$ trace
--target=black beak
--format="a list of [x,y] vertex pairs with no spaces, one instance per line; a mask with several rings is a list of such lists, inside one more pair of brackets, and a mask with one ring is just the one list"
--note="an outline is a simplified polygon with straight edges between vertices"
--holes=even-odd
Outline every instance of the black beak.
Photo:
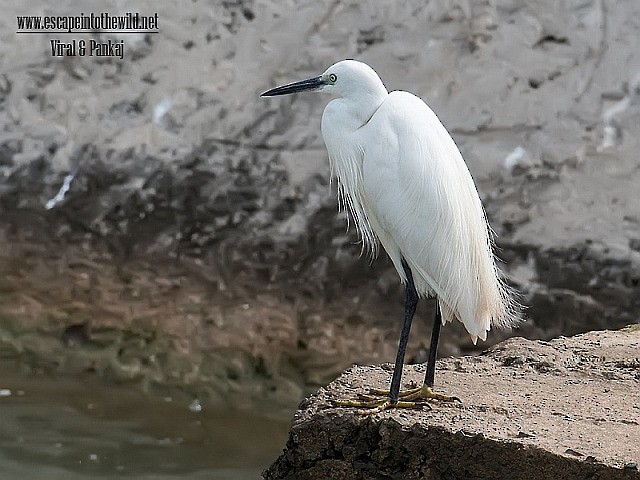
[[261,94],[261,97],[266,97],[290,94],[305,91],[317,90],[327,83],[319,76],[313,78],[281,86],[267,91]]

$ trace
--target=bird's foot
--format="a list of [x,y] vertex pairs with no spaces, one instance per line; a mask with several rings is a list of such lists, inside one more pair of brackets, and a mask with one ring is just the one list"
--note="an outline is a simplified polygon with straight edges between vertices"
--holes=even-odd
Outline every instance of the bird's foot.
[[431,409],[431,406],[425,401],[434,399],[448,402],[461,401],[458,397],[450,396],[435,392],[428,386],[424,385],[400,392],[398,400],[394,402],[391,400],[389,390],[374,389],[370,389],[368,395],[360,395],[360,400],[338,400],[333,402],[335,406],[346,407],[353,407],[358,408],[357,414],[369,414],[378,413],[391,408],[420,408],[425,406]]
[[357,408],[356,413],[363,415],[378,413],[391,408],[417,408],[424,405],[431,409],[431,408],[427,403],[421,404],[411,401],[398,400],[394,402],[387,396],[380,398],[370,395],[360,395],[361,400],[337,400],[333,401],[333,405],[340,407],[353,407]]
[[[405,402],[411,402],[433,400],[438,400],[448,402],[462,402],[458,397],[446,395],[438,392],[433,391],[430,387],[425,384],[421,386],[412,388],[399,392],[399,399]],[[370,389],[370,394],[377,395],[384,395],[389,396],[389,390]]]

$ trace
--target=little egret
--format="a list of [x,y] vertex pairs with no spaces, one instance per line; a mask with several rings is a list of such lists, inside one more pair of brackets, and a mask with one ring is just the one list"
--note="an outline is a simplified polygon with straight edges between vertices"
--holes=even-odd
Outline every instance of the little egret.
[[[337,177],[340,199],[350,212],[365,247],[375,256],[381,242],[406,288],[404,320],[390,390],[372,390],[364,401],[339,401],[338,405],[361,407],[361,412],[376,412],[391,407],[413,407],[417,400],[436,399],[450,401],[459,399],[432,391],[440,326],[456,318],[464,324],[474,343],[480,338],[484,340],[492,326],[507,328],[515,325],[519,319],[519,308],[512,291],[504,282],[495,262],[490,229],[474,182],[457,146],[434,112],[418,97],[403,91],[388,92],[376,72],[366,64],[350,59],[334,64],[319,76],[271,89],[261,95],[268,97],[306,91],[322,91],[338,96],[328,104],[322,116],[321,129],[328,153],[332,174]],[[437,296],[436,308],[425,380],[422,387],[400,392],[401,375],[410,328],[419,297]]]

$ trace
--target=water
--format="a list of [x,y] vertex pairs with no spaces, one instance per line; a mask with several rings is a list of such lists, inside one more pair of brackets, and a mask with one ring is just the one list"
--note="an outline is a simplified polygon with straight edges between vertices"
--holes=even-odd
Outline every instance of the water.
[[40,375],[23,375],[2,368],[0,372],[0,476],[3,480],[24,479],[71,480],[92,478],[109,479],[135,478],[140,479],[223,479],[240,480],[260,478],[260,472],[278,456],[285,443],[289,421],[251,412],[217,411],[203,406],[201,410],[189,406],[190,402],[152,396],[118,387],[107,387],[95,379],[53,378]]

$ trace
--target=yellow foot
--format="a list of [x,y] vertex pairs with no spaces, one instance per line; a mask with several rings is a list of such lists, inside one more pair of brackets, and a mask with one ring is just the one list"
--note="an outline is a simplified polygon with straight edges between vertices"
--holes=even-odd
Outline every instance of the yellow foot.
[[423,406],[432,407],[425,401],[431,399],[449,402],[457,401],[461,402],[459,398],[438,393],[433,391],[430,387],[423,385],[423,386],[399,392],[399,400],[393,403],[389,397],[389,390],[374,389],[370,389],[369,395],[360,395],[361,400],[343,400],[333,401],[334,405],[344,407],[357,407],[357,414],[371,414],[380,412],[390,408],[418,408]]
[[[361,395],[362,400],[337,400],[332,403],[336,406],[343,407],[357,407],[356,413],[364,415],[378,413],[390,408],[415,408],[423,406],[412,401],[404,401],[400,400],[394,403],[388,396],[385,398],[377,398],[366,395]],[[431,408],[428,404],[424,404],[430,409]]]
[[[427,385],[422,385],[422,386],[399,392],[399,399],[405,402],[414,402],[418,400],[423,400],[425,401],[431,399],[449,402],[457,401],[458,402],[462,402],[458,397],[445,395],[434,391]],[[390,394],[389,390],[370,389],[370,394],[376,395],[381,396],[379,395],[389,396]]]

